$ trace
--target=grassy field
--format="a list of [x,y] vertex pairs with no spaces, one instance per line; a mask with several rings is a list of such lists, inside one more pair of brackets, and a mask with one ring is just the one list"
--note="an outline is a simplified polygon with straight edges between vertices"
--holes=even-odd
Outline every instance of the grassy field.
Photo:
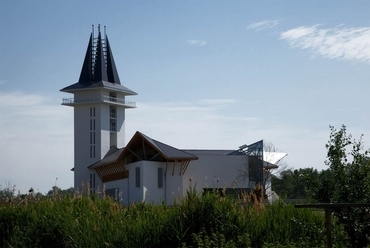
[[[109,198],[84,195],[78,195],[71,197],[55,197],[48,199],[40,200],[34,199],[30,196],[20,204],[9,204],[0,206],[0,247],[325,247],[325,239],[324,218],[321,212],[304,209],[295,209],[293,205],[278,203],[265,207],[255,194],[247,195],[237,199],[210,192],[202,195],[198,194],[194,189],[190,189],[184,198],[179,199],[175,206],[157,205],[141,203],[127,206],[123,206]],[[339,226],[334,226],[333,232],[335,247],[346,247],[343,233]]]

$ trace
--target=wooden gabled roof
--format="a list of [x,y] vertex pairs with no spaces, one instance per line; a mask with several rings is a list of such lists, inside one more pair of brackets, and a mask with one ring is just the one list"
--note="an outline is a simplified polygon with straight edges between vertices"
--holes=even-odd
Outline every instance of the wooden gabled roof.
[[197,156],[173,147],[153,139],[137,131],[128,143],[126,147],[119,149],[115,147],[111,147],[111,148],[103,159],[88,167],[90,169],[95,169],[101,178],[103,182],[121,179],[128,177],[128,172],[125,167],[126,164],[144,160],[145,161],[175,162],[177,161],[181,163],[180,171],[180,175],[184,174],[188,165],[191,160],[198,160]]

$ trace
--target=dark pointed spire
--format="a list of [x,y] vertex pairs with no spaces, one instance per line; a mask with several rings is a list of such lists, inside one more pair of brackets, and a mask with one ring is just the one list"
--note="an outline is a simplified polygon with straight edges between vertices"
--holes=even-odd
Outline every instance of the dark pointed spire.
[[117,84],[120,84],[120,81],[119,77],[114,60],[111,50],[107,35],[105,36],[107,51],[107,68],[108,78],[109,82],[113,82]]
[[108,82],[116,84],[120,84],[120,82],[110,46],[106,35],[105,37],[105,41],[102,37],[99,24],[98,29],[98,37],[94,38],[92,33],[90,37],[89,43],[86,54],[79,81],[79,83],[84,84],[90,84],[102,81]]
[[92,70],[91,72],[92,66],[91,67],[92,59],[92,40],[93,38],[91,33],[84,61],[79,80],[78,82],[82,84],[84,84],[88,83],[92,81]]
[[89,41],[88,46],[85,57],[80,76],[79,81],[74,84],[64,88],[60,91],[71,92],[78,90],[88,88],[99,88],[101,87],[108,88],[123,92],[127,95],[136,95],[137,93],[129,89],[121,84],[109,42],[106,34],[104,29],[104,36],[102,37],[100,30],[100,23],[98,26],[98,36],[96,39],[94,36],[94,25]]
[[96,47],[95,60],[94,77],[94,81],[96,82],[103,81],[107,81],[108,83],[107,67],[106,62],[103,45],[103,41],[101,37],[100,27],[99,25],[98,37]]

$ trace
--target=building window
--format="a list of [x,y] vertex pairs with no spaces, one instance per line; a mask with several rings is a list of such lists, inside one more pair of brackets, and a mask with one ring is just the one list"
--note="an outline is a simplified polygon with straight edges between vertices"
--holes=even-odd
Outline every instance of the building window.
[[110,131],[115,132],[116,132],[116,122],[114,120],[110,120]]
[[91,189],[95,189],[95,174],[93,173],[91,174],[90,175],[90,187]]
[[110,106],[110,118],[116,118],[116,108],[114,106]]
[[136,167],[135,170],[135,186],[139,188],[140,188],[140,167]]
[[95,158],[95,107],[90,107],[90,158]]
[[157,171],[158,179],[158,188],[162,188],[163,186],[163,168],[158,168],[158,173]]

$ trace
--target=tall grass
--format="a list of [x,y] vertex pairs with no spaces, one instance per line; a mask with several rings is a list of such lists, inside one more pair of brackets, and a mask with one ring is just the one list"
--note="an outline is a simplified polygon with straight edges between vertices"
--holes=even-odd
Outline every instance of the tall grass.
[[[202,194],[197,193],[195,189],[190,188],[185,198],[181,199],[175,206],[157,205],[143,203],[123,206],[109,198],[99,199],[95,197],[85,196],[66,197],[37,201],[32,204],[11,205],[0,207],[0,247],[7,247],[293,247],[297,246],[306,247],[322,247],[325,243],[324,218],[321,213],[306,209],[297,209],[293,206],[277,203],[265,208],[258,207],[255,202],[245,202],[213,192]],[[342,237],[341,230],[337,229],[335,237]]]

